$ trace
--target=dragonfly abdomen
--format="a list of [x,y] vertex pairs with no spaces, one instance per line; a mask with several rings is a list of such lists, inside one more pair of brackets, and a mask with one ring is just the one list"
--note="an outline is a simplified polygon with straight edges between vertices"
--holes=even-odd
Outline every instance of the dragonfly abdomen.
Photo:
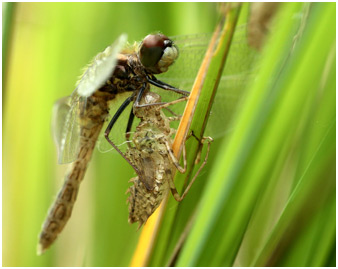
[[[92,100],[87,100],[87,106],[80,118],[81,125],[80,130],[80,138],[77,156],[76,160],[72,164],[70,171],[66,176],[63,186],[59,192],[55,201],[50,208],[48,215],[43,225],[39,238],[38,254],[41,254],[54,242],[58,235],[63,229],[71,215],[74,204],[76,200],[80,184],[84,177],[87,166],[91,158],[94,147],[103,125],[104,119],[108,114],[107,106],[106,102],[92,102]],[[97,119],[98,115],[101,119],[99,122]]]
[[72,209],[77,196],[78,191],[80,182],[77,181],[71,178],[71,175],[67,175],[65,182],[57,197],[57,199],[49,211],[48,216],[43,226],[40,236],[38,253],[42,253],[46,249],[54,242],[58,235],[63,229],[71,215]]

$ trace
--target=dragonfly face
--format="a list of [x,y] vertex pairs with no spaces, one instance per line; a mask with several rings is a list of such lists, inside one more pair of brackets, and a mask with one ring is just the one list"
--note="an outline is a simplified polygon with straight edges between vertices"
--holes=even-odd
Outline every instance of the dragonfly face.
[[161,34],[151,35],[146,36],[142,43],[140,47],[139,54],[139,58],[142,64],[147,70],[147,71],[151,73],[156,74],[162,73],[167,71],[169,66],[177,59],[178,55],[178,49],[169,38]]

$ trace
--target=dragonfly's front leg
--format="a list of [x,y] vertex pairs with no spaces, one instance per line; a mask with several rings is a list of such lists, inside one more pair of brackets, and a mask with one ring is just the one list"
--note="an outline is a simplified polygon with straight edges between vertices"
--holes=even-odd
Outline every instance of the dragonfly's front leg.
[[139,174],[139,170],[138,169],[131,161],[116,145],[109,137],[109,135],[114,125],[119,117],[125,109],[130,103],[134,98],[135,94],[133,94],[124,101],[124,102],[117,111],[111,120],[106,129],[104,135],[106,139],[114,148],[133,168],[136,172],[138,174]]
[[178,89],[157,79],[155,76],[151,76],[153,77],[147,77],[147,81],[151,84],[157,87],[161,88],[165,90],[168,90],[176,92],[183,95],[184,96],[189,96],[190,92]]
[[131,148],[130,137],[130,133],[131,129],[135,116],[133,110],[133,109],[132,107],[130,113],[127,126],[125,134],[125,138],[128,143],[127,144],[129,148]]

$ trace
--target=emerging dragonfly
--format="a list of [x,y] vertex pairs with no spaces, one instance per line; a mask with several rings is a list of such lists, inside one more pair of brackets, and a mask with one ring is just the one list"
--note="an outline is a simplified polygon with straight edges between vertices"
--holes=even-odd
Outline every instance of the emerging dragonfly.
[[[197,35],[180,36],[169,39],[164,38],[158,47],[155,42],[150,42],[153,38],[143,40],[140,48],[138,44],[130,45],[125,45],[127,37],[123,35],[113,44],[104,51],[96,56],[79,81],[76,89],[70,97],[62,99],[55,107],[54,133],[59,151],[59,163],[72,163],[69,173],[65,176],[65,182],[50,210],[41,232],[38,253],[44,252],[54,241],[63,228],[70,217],[80,184],[83,178],[97,140],[102,143],[100,132],[108,118],[109,108],[113,108],[115,96],[128,96],[127,100],[114,118],[114,122],[129,102],[135,101],[134,106],[141,100],[142,92],[147,91],[150,83],[158,87],[175,91],[183,95],[189,94],[156,79],[153,74],[157,74],[168,83],[178,86],[182,89],[190,89],[194,80],[212,34],[199,34]],[[255,51],[248,47],[246,36],[246,24],[237,28],[227,61],[215,100],[207,128],[207,133],[215,138],[221,137],[229,131],[228,123],[247,84],[249,84],[255,72],[252,67],[257,55]],[[175,67],[165,71],[175,60]],[[165,79],[159,72],[165,72]],[[221,116],[223,124],[218,124]],[[180,57],[178,57],[177,46],[180,52]],[[106,142],[107,147],[111,145]],[[135,52],[140,50],[140,54]]]
[[[178,56],[178,49],[169,38],[161,34],[146,36],[140,45],[125,45],[127,37],[123,35],[113,44],[97,55],[82,76],[70,99],[63,99],[56,107],[56,117],[55,121],[64,120],[64,124],[60,125],[61,130],[55,132],[59,142],[59,163],[73,162],[70,171],[66,176],[64,184],[50,210],[42,228],[39,239],[38,254],[42,253],[52,244],[64,227],[71,215],[73,206],[76,199],[80,183],[83,178],[97,140],[103,125],[109,113],[109,103],[117,96],[127,92],[132,92],[116,113],[108,127],[108,131],[128,104],[134,100],[134,107],[143,107],[139,103],[144,92],[149,90],[150,84],[163,89],[173,91],[188,97],[189,92],[180,90],[156,79],[154,75],[165,72],[174,62]],[[127,130],[131,129],[128,124]]]
[[[183,147],[183,155],[184,167],[180,166],[179,162],[175,157],[172,151],[172,137],[177,131],[170,127],[170,122],[180,120],[179,116],[168,117],[163,113],[162,109],[172,105],[186,100],[186,98],[179,99],[160,105],[153,105],[161,102],[161,96],[155,93],[147,91],[142,97],[140,104],[149,106],[133,106],[133,114],[141,120],[133,134],[133,138],[128,144],[128,148],[126,152],[123,156],[134,169],[138,176],[130,180],[134,184],[129,188],[130,196],[128,197],[129,205],[129,223],[139,222],[139,227],[141,227],[158,207],[169,190],[170,189],[174,197],[178,201],[182,201],[188,192],[199,173],[206,163],[212,139],[209,137],[203,138],[201,142],[208,141],[208,147],[205,159],[197,172],[181,196],[178,194],[173,180],[176,170],[182,173],[186,172],[186,156],[185,147]],[[111,141],[109,141],[113,147],[117,149],[116,145]]]

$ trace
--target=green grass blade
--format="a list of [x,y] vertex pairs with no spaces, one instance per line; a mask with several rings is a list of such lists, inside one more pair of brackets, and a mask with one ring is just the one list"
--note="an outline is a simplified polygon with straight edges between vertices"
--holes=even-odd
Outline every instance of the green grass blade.
[[[215,167],[216,167],[200,205],[201,210],[179,260],[179,265],[200,265],[227,266],[232,265],[252,214],[255,203],[260,196],[261,192],[270,181],[269,175],[274,171],[274,162],[283,148],[292,146],[290,136],[295,130],[300,117],[294,116],[300,114],[307,95],[307,86],[311,86],[311,82],[299,87],[298,82],[290,81],[286,78],[285,71],[281,74],[279,63],[285,62],[292,45],[292,34],[297,28],[295,21],[288,19],[301,10],[302,4],[287,4],[276,21],[281,23],[276,26],[276,32],[267,47],[263,57],[261,70],[243,106],[244,108],[238,116],[238,125],[228,142],[223,144],[224,156],[220,155]],[[296,65],[291,65],[292,72],[297,73]],[[278,82],[271,83],[271,78],[277,78]],[[198,259],[193,258],[197,253]]]
[[8,70],[8,58],[10,54],[11,34],[12,33],[13,21],[15,10],[15,3],[4,3],[3,1],[2,6],[3,13],[2,22],[2,76],[3,80],[2,82],[3,92],[3,96],[2,96],[4,99],[4,94],[6,91],[6,70]]
[[[303,226],[297,224],[297,215],[304,211],[309,214],[300,214],[305,218],[310,217],[314,213],[305,206],[314,195],[313,191],[318,188],[319,184],[323,185],[320,172],[326,169],[329,171],[332,166],[331,157],[334,141],[330,140],[324,144],[326,136],[335,121],[333,113],[335,105],[327,100],[332,99],[335,95],[331,77],[330,87],[322,88],[327,90],[326,97],[320,107],[326,109],[318,111],[329,111],[325,115],[326,119],[321,121],[323,128],[318,132],[316,127],[311,124],[316,117],[311,113],[307,113],[308,123],[311,127],[310,130],[303,129],[303,135],[309,134],[311,144],[307,143],[304,148],[305,156],[300,156],[309,160],[305,166],[301,165],[299,170],[295,176],[296,187],[291,196],[282,215],[262,252],[254,265],[266,265],[267,262],[274,264],[270,259],[275,248],[282,252],[278,245],[283,245],[283,236],[287,241],[285,233],[288,226],[296,229]],[[291,89],[289,101],[295,100],[307,100],[312,108],[318,101],[322,91],[320,84],[322,80],[324,68],[328,60],[332,62],[330,54],[334,45],[334,40],[335,36],[332,32],[323,34],[323,29],[327,29],[333,22],[334,16],[330,11],[330,5],[315,5],[313,9],[310,19],[301,44],[293,57],[294,63],[289,72],[288,77],[289,88]],[[319,201],[329,195],[325,189],[332,185],[332,179],[329,172],[326,182],[322,188],[322,192],[315,195]],[[303,96],[299,98],[294,95],[303,91]],[[286,106],[290,109],[291,104],[288,102]],[[306,155],[311,152],[311,159]],[[302,119],[301,112],[298,117]],[[308,150],[309,148],[313,148],[312,152]],[[274,258],[278,255],[274,252]],[[291,266],[301,265],[298,263]],[[300,186],[304,188],[299,190]]]

